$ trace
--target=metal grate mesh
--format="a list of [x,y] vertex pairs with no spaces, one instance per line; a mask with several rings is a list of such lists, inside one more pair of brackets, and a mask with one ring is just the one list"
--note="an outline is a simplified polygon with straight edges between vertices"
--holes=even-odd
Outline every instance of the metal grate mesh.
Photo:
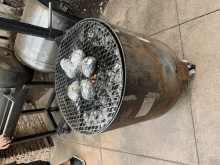
[[[122,59],[121,48],[118,40],[105,24],[99,21],[87,19],[76,24],[72,29],[68,30],[60,46],[56,67],[56,75],[55,77],[57,98],[60,109],[67,123],[77,132],[86,135],[94,135],[100,133],[106,129],[114,119],[120,107],[124,84],[124,71]],[[67,95],[68,87],[71,84],[75,81],[80,81],[87,78],[81,73],[77,73],[76,78],[72,79],[68,78],[60,65],[60,60],[69,58],[74,49],[79,49],[84,51],[87,57],[91,56],[97,59],[97,63],[95,75],[93,81],[95,88],[96,94],[93,100],[86,100],[81,97],[77,102],[72,102]]]

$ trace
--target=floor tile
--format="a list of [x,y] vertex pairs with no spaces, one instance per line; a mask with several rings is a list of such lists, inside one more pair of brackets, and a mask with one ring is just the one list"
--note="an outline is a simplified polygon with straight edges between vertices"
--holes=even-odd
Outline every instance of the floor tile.
[[101,156],[100,149],[98,148],[82,145],[71,143],[66,142],[62,142],[58,140],[55,140],[55,147],[53,156],[51,157],[51,161],[50,161],[52,165],[57,165],[65,162],[71,158],[72,156],[76,156],[85,161],[86,163],[86,165],[101,165]]
[[151,0],[129,0],[131,1],[123,0],[116,1],[114,0],[110,0],[107,5],[101,17],[101,19],[109,23],[111,23],[138,33],[145,35],[150,35],[161,31],[169,28],[178,24],[177,14],[176,9],[176,5],[175,0],[159,0],[155,1]]
[[154,35],[150,37],[153,38],[163,42],[171,48],[176,54],[179,58],[181,60],[183,60],[183,55],[181,43],[179,27],[175,27],[155,35]]
[[[86,0],[63,0],[61,1],[65,1],[70,4],[70,7],[73,14],[74,12],[74,15],[79,17],[82,18],[98,18],[102,13],[104,9],[108,2],[108,0],[94,0],[90,1]],[[58,0],[54,0],[56,1]]]
[[220,1],[218,0],[176,0],[177,2],[177,6],[179,18],[180,23],[182,23],[200,16],[214,11],[220,9]]
[[187,61],[196,65],[196,74],[190,83],[190,88],[196,88],[199,90],[206,88],[213,88],[220,85],[220,79],[219,81],[220,73],[220,51],[219,53],[220,37],[219,29],[220,23],[220,11],[215,13],[211,14],[189,22],[185,24],[181,25],[180,30],[181,28],[184,55]]
[[219,141],[220,134],[219,127],[220,129],[220,124],[219,120],[220,118],[220,114],[219,110],[220,104],[219,99],[220,101],[220,87],[215,87],[217,88],[205,89],[201,90],[197,89],[194,88],[190,90],[191,96],[193,113],[196,137],[198,147],[198,151],[199,155],[200,165],[216,165],[220,164],[220,159],[219,155],[220,151],[220,139]]
[[190,90],[191,102],[193,113],[194,123],[200,163],[200,165],[207,165],[220,164],[220,160],[219,156],[220,150],[220,130],[219,132],[220,124],[219,120],[220,118],[220,113],[219,109],[220,105],[219,101],[220,99],[220,78],[219,80],[220,72],[220,54],[219,50],[220,40],[219,28],[220,24],[220,12],[217,12],[206,16],[187,23],[181,26],[181,31],[183,38],[183,43],[184,53],[187,60],[197,65],[196,74],[190,83]]
[[140,155],[143,155],[156,158],[161,159],[193,165],[193,164],[197,164],[197,155],[191,114],[190,105],[187,93],[186,86],[184,86],[184,89],[176,105],[168,113],[161,117],[153,120],[130,126],[108,132],[100,134],[101,147],[110,149],[123,151]]
[[81,144],[89,145],[99,147],[100,145],[99,139],[99,135],[90,136],[86,136],[78,133],[73,130],[71,130],[71,133],[66,135],[57,135],[53,137],[56,139],[61,140],[69,142],[73,142]]
[[[37,108],[46,108],[46,106],[50,97],[52,93],[53,89],[50,89],[44,96],[37,101],[35,103]],[[56,98],[55,98],[51,106],[52,107],[58,107],[57,100]]]
[[[73,130],[71,130],[71,133],[66,135],[56,135],[52,137],[55,139],[63,140],[65,141],[72,142],[89,145],[94,146],[100,146],[99,140],[99,136],[98,135],[94,136],[85,136],[78,133]],[[36,103],[37,108],[45,108],[49,98],[52,92],[52,89],[51,89],[38,101]],[[49,129],[47,130],[52,130],[53,128],[46,115],[42,115],[42,119],[46,125],[46,127]],[[57,123],[61,120],[61,113],[55,113],[53,115]],[[56,100],[55,100],[52,105],[52,107],[56,107],[58,106]]]
[[103,165],[180,165],[183,163],[177,163],[164,161],[162,160],[154,159],[146,157],[133,155],[131,154],[123,153],[115,151],[107,150],[103,149],[101,150],[102,154]]

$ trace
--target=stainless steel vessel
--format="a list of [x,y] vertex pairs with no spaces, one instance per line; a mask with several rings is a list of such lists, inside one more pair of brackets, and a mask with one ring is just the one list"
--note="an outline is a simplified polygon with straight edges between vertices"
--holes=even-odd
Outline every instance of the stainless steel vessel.
[[[16,57],[25,65],[26,65],[31,68],[42,72],[54,72],[55,70],[55,65],[57,57],[58,51],[58,47],[54,41],[50,41],[46,39],[22,34],[19,33],[16,39],[14,48]],[[26,4],[21,21],[27,23],[34,25],[40,26],[41,27],[48,28],[48,15],[49,17],[48,7],[36,0],[26,0]],[[57,11],[53,11],[52,16],[52,24],[53,28],[61,30],[66,30],[72,27],[76,21],[75,19],[71,19],[67,16]]]

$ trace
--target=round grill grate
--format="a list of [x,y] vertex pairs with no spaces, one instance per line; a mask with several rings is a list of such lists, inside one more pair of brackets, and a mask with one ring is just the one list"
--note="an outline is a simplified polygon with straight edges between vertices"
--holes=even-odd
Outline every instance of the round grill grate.
[[[122,98],[124,85],[124,69],[122,51],[119,41],[108,25],[98,20],[91,19],[87,19],[79,22],[66,32],[66,34],[60,45],[56,68],[55,80],[58,103],[63,116],[71,128],[80,133],[86,135],[94,135],[103,132],[111,123],[113,121],[119,110]],[[96,69],[93,78],[87,78],[79,71],[74,79],[69,78],[61,67],[60,62],[63,59],[69,59],[73,50],[79,50],[85,51],[86,57],[93,57],[97,60]],[[85,80],[86,79],[92,79],[95,89],[95,95],[93,100],[85,100],[81,95],[77,102],[74,102],[68,97],[68,88],[73,82]]]

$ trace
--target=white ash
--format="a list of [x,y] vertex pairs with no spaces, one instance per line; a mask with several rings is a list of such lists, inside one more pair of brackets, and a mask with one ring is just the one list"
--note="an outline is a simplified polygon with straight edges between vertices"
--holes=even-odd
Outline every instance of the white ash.
[[91,29],[90,29],[87,34],[88,34],[89,39],[90,38],[93,38],[95,34],[94,33]]
[[94,74],[96,66],[96,59],[93,57],[89,57],[85,58],[82,62],[82,73],[87,77],[92,77],[93,73]]
[[85,30],[84,26],[79,27],[81,28],[79,32],[78,30],[78,37],[81,42],[84,42],[85,41],[84,34]]
[[73,82],[68,88],[68,95],[71,100],[75,102],[80,98],[80,83],[77,81]]
[[[113,37],[111,35],[107,35],[106,32],[106,28],[100,25],[96,25],[96,28],[93,29],[93,31],[88,33],[88,36],[91,38],[95,38],[93,37],[97,38],[93,41],[93,45],[96,46],[101,46],[108,47],[110,46],[109,42],[110,44],[113,40]],[[103,35],[104,34],[106,35]]]
[[102,129],[107,123],[108,125],[109,119],[111,120],[111,116],[110,118],[102,111],[94,111],[96,112],[92,112],[86,113],[88,114],[83,116],[85,116],[84,119],[86,126],[90,127],[91,126],[98,126],[98,129]]
[[110,35],[109,35],[105,37],[104,37],[102,41],[102,45],[106,47],[107,47],[111,46],[113,39],[114,38]]
[[87,56],[85,54],[82,50],[78,49],[76,51],[75,49],[71,55],[71,62],[76,65],[78,66],[82,60]]
[[87,80],[82,80],[81,83],[81,91],[82,97],[86,100],[90,100],[94,99],[95,94],[96,94],[94,85],[92,84],[91,80],[85,79]]
[[[97,111],[88,113],[85,117],[84,120],[85,124],[89,127],[94,126],[98,126],[98,129],[102,129],[113,119],[114,115],[117,111],[118,107],[118,103],[120,102],[121,94],[123,86],[123,75],[120,63],[116,63],[114,67],[113,65],[113,70],[107,73],[108,79],[107,81],[98,81],[99,85],[101,88],[97,95],[99,102],[96,104],[101,104],[101,105],[106,108],[102,108],[102,110]],[[118,88],[113,90],[112,91],[113,83],[116,83],[118,86]],[[99,75],[105,77],[106,73],[101,73],[100,71]],[[110,99],[112,101],[106,101]],[[111,105],[108,104],[111,102]]]
[[117,62],[114,67],[114,71],[116,72],[117,70],[121,68],[121,67]]
[[87,112],[87,113],[83,115],[85,124],[87,124],[85,125],[89,127],[92,126],[98,126],[98,129],[103,129],[103,127],[104,127],[112,120],[113,116],[114,115],[111,115],[115,113],[117,109],[115,107],[117,107],[117,102],[112,105],[113,107],[111,107],[111,112],[109,107],[108,109],[107,106],[107,102],[103,100],[105,100],[106,99],[102,99],[102,101],[101,101],[105,107],[101,110],[94,111],[90,112]]
[[[123,82],[122,77],[123,73],[121,71],[120,63],[116,63],[114,67],[113,65],[113,70],[107,73],[108,79],[107,81],[99,81],[98,83],[101,88],[98,92],[97,95],[99,102],[97,102],[97,104],[98,106],[101,102],[101,105],[106,108],[102,108],[102,110],[97,111],[88,113],[85,117],[84,120],[85,123],[87,127],[94,126],[98,126],[98,129],[102,129],[113,119],[114,115],[117,111],[118,107],[118,103],[120,102],[120,94],[122,90],[123,87],[122,80]],[[112,91],[113,84],[114,83],[118,84],[118,88],[113,90]],[[106,73],[99,72],[99,76],[104,77],[106,76]],[[110,99],[112,101],[106,101]],[[111,102],[111,105],[108,104]]]
[[115,50],[114,48],[114,53],[117,57],[120,56],[120,53],[118,48],[116,48]]
[[77,71],[77,65],[75,65],[68,59],[62,59],[60,63],[61,67],[65,72],[68,77],[71,78],[75,78]]

